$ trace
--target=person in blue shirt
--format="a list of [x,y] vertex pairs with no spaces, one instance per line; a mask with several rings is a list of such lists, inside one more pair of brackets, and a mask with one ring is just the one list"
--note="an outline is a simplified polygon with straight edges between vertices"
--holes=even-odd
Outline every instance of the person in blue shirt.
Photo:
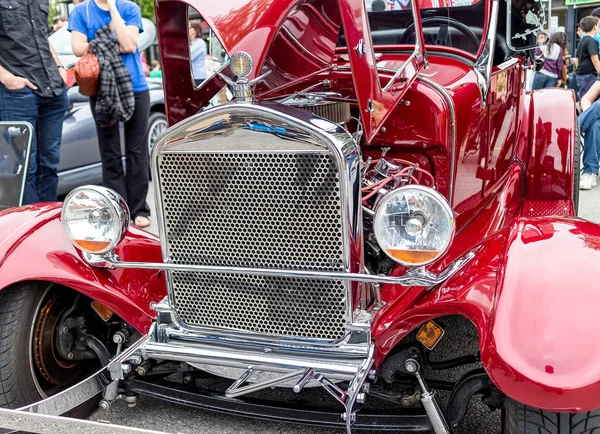
[[[131,77],[135,101],[135,107],[132,117],[125,124],[126,176],[123,170],[119,124],[107,125],[96,122],[96,127],[102,163],[103,185],[119,193],[127,201],[134,224],[139,227],[146,227],[150,225],[150,212],[146,200],[148,189],[148,174],[149,154],[146,142],[150,105],[149,90],[137,44],[138,36],[143,30],[140,7],[129,0],[87,0],[76,5],[69,18],[68,29],[72,34],[72,46],[75,56],[82,56],[100,28],[109,25],[119,42],[122,59]],[[96,102],[96,97],[89,97],[93,115]]]
[[194,80],[196,86],[200,86],[207,76],[206,71],[206,67],[207,47],[206,43],[202,38],[202,29],[200,21],[196,20],[190,20],[189,25],[190,53],[192,68],[192,77]]

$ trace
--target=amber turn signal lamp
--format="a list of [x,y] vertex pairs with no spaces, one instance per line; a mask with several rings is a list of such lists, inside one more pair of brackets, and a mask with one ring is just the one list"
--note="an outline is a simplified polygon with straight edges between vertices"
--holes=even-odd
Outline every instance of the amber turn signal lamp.
[[94,301],[90,304],[93,309],[104,322],[106,322],[113,316],[113,312],[108,308],[102,304],[97,301]]
[[428,350],[432,350],[437,344],[443,336],[445,332],[438,324],[431,320],[424,324],[421,328],[417,334],[417,340],[425,346]]

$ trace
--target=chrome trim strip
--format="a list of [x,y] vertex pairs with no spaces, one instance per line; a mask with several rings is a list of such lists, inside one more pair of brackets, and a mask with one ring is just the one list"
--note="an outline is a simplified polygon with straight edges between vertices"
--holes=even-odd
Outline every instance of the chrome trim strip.
[[455,260],[445,270],[438,274],[431,273],[423,267],[408,270],[405,275],[396,277],[392,276],[363,274],[358,273],[322,272],[317,271],[291,270],[214,266],[190,265],[136,262],[123,262],[116,256],[107,256],[101,257],[85,254],[86,259],[90,265],[107,268],[120,268],[143,269],[177,271],[186,271],[204,273],[245,274],[264,276],[270,276],[349,281],[371,283],[378,283],[399,284],[405,286],[435,286],[443,282],[452,276],[474,257],[475,253],[471,251],[464,256]]
[[489,86],[492,67],[495,50],[497,23],[499,12],[499,0],[493,0],[492,5],[488,30],[484,47],[480,55],[475,64],[474,69],[478,77],[478,82],[482,96],[482,104],[485,106],[487,95],[489,91]]
[[116,357],[105,367],[86,379],[59,393],[43,400],[27,406],[19,408],[18,411],[58,416],[65,413],[92,398],[102,391],[106,386],[112,382],[111,378],[110,369],[113,366],[118,365],[140,351],[140,347],[150,340],[150,336],[146,335],[137,341],[118,356]]
[[448,201],[451,205],[453,202],[453,195],[454,187],[453,189],[455,174],[454,172],[455,168],[456,146],[456,115],[454,102],[449,93],[444,87],[431,80],[417,75],[417,80],[428,85],[437,91],[447,103],[450,114],[450,151],[451,155],[450,160],[450,176],[448,188],[449,193],[448,196]]

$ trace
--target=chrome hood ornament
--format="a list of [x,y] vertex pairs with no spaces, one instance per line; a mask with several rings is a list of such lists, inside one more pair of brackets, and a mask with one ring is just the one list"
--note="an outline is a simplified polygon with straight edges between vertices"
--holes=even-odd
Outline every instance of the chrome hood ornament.
[[252,80],[248,80],[247,77],[253,70],[253,63],[252,59],[248,53],[239,51],[233,54],[231,57],[229,67],[237,79],[234,80],[220,73],[217,73],[231,88],[235,102],[254,102],[254,85],[262,80],[272,72],[270,70]]

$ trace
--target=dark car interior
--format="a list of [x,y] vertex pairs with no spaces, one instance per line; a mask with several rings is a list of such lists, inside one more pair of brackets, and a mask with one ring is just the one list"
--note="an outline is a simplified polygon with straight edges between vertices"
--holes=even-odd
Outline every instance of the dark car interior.
[[[425,44],[430,47],[439,46],[452,47],[476,55],[483,39],[484,27],[486,19],[485,2],[480,1],[470,6],[437,8],[431,9],[421,9],[421,15]],[[405,10],[370,12],[368,13],[371,35],[374,46],[395,45],[415,45],[415,27],[413,21],[412,10]],[[493,64],[498,65],[512,57],[516,52],[509,47],[506,36],[506,2],[500,2],[500,7],[497,24],[496,41]],[[345,46],[345,39],[342,31],[337,46]]]

